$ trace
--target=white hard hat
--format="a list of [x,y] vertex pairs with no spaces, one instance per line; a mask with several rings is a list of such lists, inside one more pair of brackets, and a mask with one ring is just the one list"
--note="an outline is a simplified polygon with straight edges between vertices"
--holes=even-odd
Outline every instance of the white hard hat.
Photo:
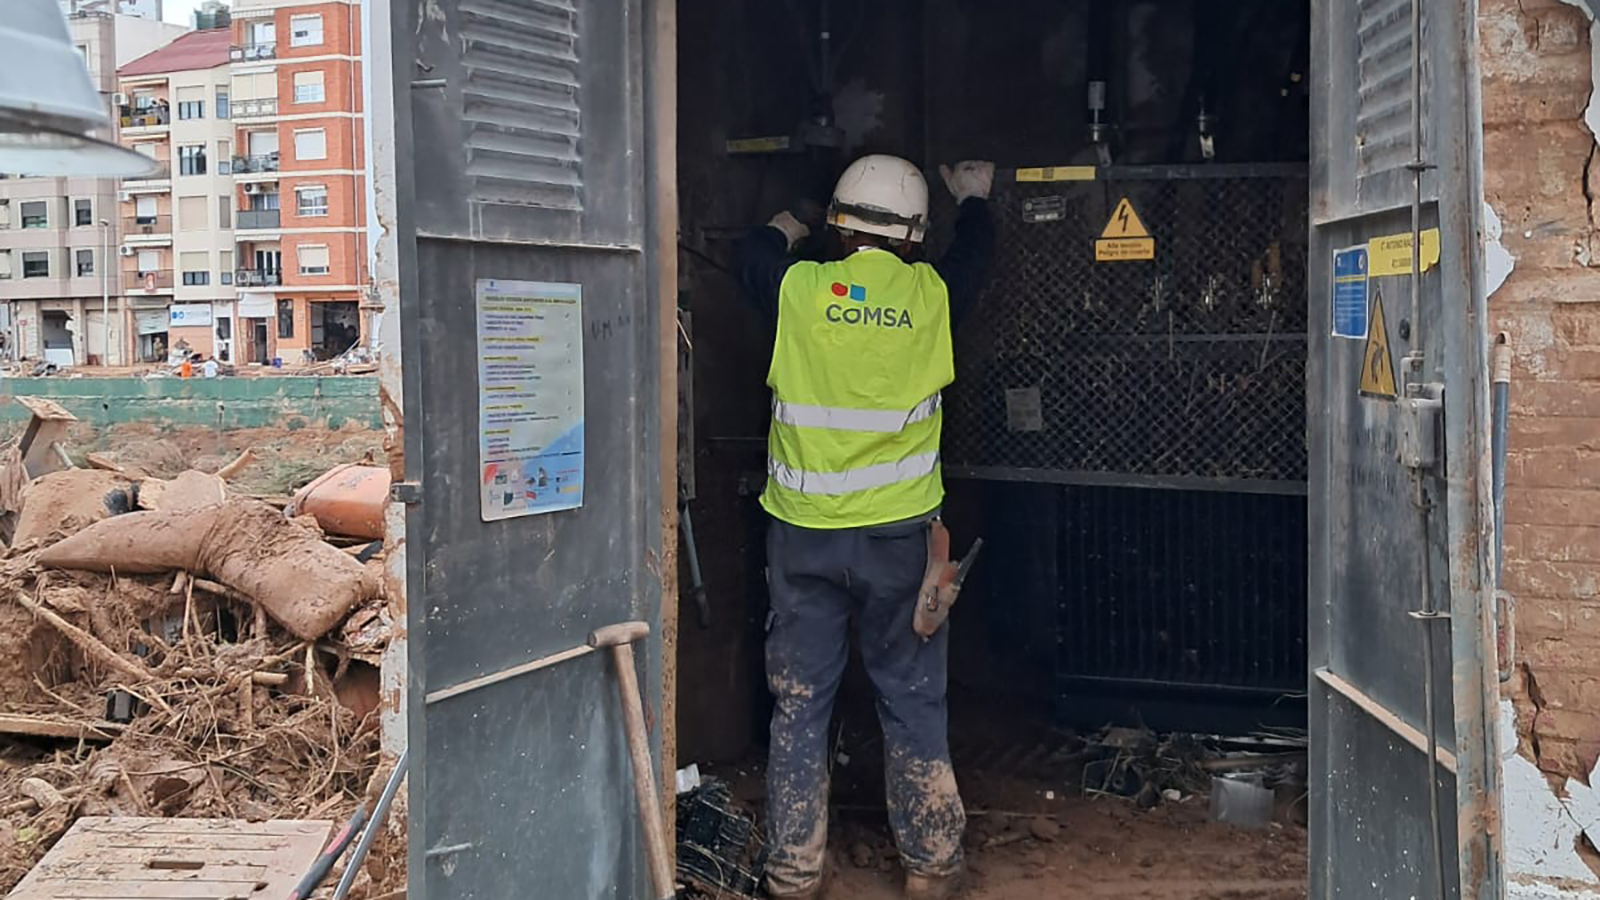
[[849,166],[838,181],[828,215],[828,223],[844,231],[858,231],[900,240],[923,241],[928,219],[928,188],[923,174],[908,160],[888,155],[869,155],[857,160]]

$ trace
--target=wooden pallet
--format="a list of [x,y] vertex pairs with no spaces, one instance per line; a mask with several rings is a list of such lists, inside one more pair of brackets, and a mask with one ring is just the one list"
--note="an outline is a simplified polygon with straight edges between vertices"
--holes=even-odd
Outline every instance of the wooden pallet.
[[331,832],[331,821],[279,821],[252,823],[244,820],[87,817],[79,820],[12,892],[8,900],[275,900],[289,895],[315,859]]

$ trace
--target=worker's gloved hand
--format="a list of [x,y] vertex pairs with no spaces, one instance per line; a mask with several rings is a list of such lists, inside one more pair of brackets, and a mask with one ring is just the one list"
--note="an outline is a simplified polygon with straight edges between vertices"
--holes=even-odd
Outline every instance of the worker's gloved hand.
[[795,245],[810,234],[810,229],[787,211],[782,211],[769,221],[769,226],[777,229],[783,233],[787,240],[788,249],[792,250]]
[[987,199],[991,191],[995,168],[993,162],[983,161],[962,161],[952,166],[941,165],[940,171],[944,181],[958,204],[972,197]]

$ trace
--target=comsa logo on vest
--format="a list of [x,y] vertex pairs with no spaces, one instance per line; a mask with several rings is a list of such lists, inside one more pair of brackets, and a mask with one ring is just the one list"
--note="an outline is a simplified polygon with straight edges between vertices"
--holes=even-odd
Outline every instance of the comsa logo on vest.
[[824,311],[829,322],[857,325],[871,325],[886,328],[914,328],[908,310],[890,307],[870,307],[865,305],[867,299],[866,288],[861,285],[836,282],[831,285],[831,293],[836,297],[849,299],[859,305],[829,304]]

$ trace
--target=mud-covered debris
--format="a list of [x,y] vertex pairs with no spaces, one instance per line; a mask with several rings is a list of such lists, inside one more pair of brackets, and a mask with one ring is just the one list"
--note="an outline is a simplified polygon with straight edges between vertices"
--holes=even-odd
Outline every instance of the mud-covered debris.
[[356,606],[379,595],[378,577],[350,556],[324,542],[318,534],[288,519],[268,504],[248,499],[232,499],[220,505],[189,511],[151,511],[128,514],[115,522],[101,522],[39,553],[40,564],[59,568],[151,574],[182,570],[206,575],[251,599],[299,638],[312,641],[328,634]]
[[140,508],[147,510],[181,511],[198,509],[222,503],[227,497],[225,482],[218,476],[189,469],[170,480],[148,478],[140,482],[138,500]]
[[867,868],[873,866],[877,860],[877,856],[869,845],[861,841],[857,841],[851,845],[849,852],[851,861],[857,868]]
[[348,464],[335,467],[310,483],[295,494],[287,510],[290,516],[307,515],[314,516],[322,528],[331,534],[357,538],[380,539],[384,534],[384,519],[390,485],[390,473],[387,467]]
[[1040,816],[1031,820],[1028,825],[1029,834],[1035,839],[1043,842],[1054,843],[1061,835],[1061,825],[1052,818]]
[[12,541],[13,547],[24,548],[48,545],[112,516],[129,512],[136,507],[137,493],[134,481],[119,473],[94,469],[71,469],[45,475],[29,484],[22,492],[22,504]]

